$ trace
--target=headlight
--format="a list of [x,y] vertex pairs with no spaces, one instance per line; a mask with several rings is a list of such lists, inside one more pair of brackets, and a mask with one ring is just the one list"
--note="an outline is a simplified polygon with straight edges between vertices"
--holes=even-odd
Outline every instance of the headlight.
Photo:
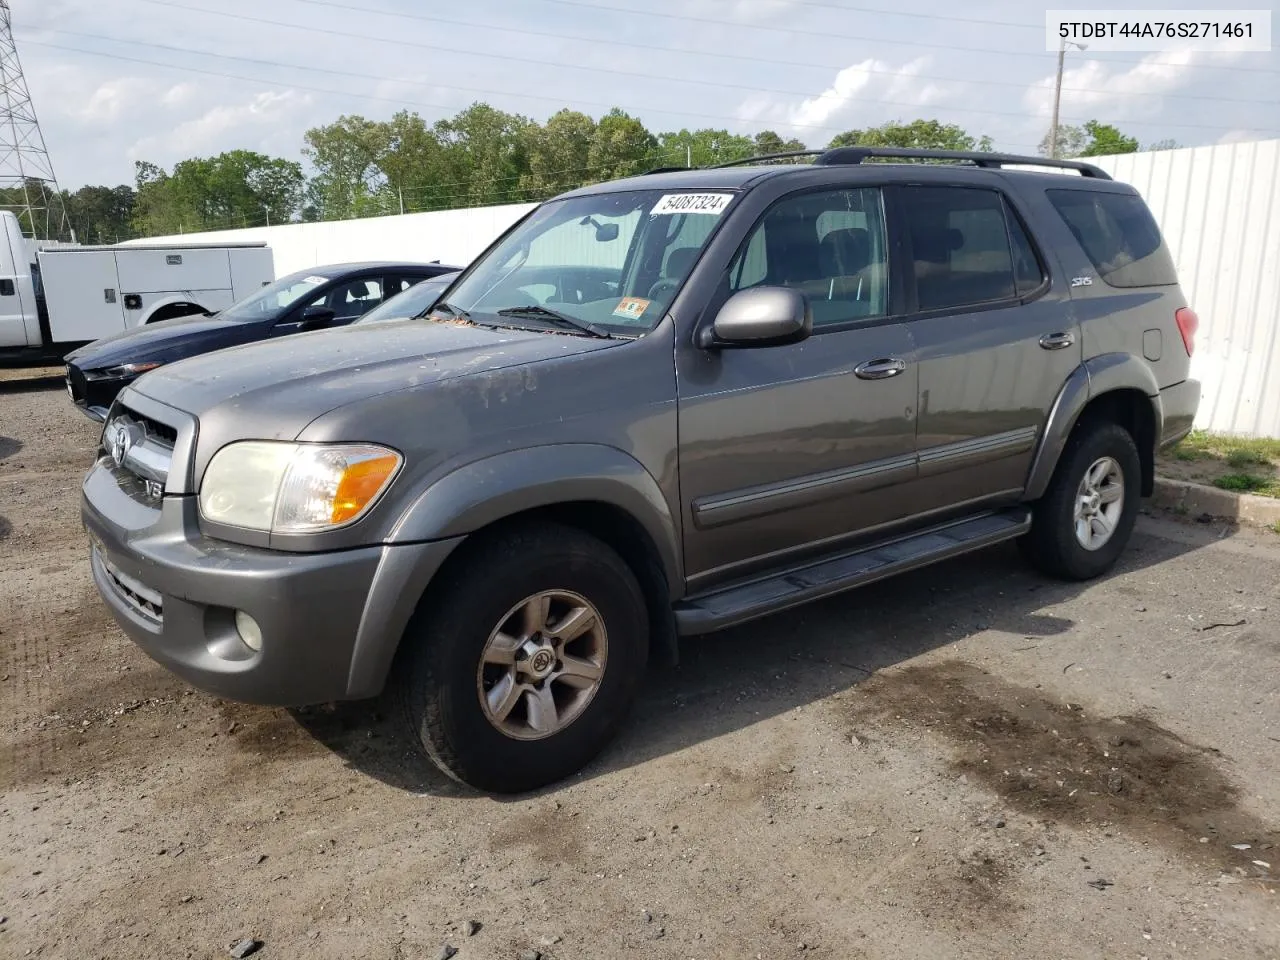
[[249,441],[230,444],[216,453],[206,471],[198,495],[203,518],[232,526],[274,533],[306,533],[333,529],[355,521],[366,512],[389,485],[402,464],[402,457],[396,451],[372,444],[305,444],[265,441]]
[[158,362],[140,362],[123,364],[86,372],[86,377],[91,380],[106,379],[115,379],[137,375],[156,368],[164,364]]

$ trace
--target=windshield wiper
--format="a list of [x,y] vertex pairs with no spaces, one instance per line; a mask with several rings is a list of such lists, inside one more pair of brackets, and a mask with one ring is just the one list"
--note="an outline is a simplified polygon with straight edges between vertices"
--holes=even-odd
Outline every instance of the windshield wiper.
[[547,308],[540,305],[529,305],[504,309],[497,311],[497,316],[521,318],[526,317],[546,320],[564,327],[572,328],[598,338],[614,338],[612,334],[593,324]]

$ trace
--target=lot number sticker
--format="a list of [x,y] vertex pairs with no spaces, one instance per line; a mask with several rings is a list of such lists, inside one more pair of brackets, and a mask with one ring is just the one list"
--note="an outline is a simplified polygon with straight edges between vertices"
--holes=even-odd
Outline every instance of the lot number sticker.
[[701,214],[720,215],[733,198],[734,194],[710,193],[680,193],[664,195],[652,209],[651,215]]

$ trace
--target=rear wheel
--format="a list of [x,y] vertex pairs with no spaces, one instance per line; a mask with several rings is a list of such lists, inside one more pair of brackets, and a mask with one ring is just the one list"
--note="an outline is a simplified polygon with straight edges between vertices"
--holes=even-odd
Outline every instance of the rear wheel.
[[1141,489],[1141,467],[1138,452],[1132,437],[1122,426],[1106,420],[1081,425],[1069,440],[1045,496],[1034,505],[1032,529],[1020,542],[1023,552],[1036,567],[1051,575],[1074,580],[1084,580],[1099,576],[1113,566],[1127,544],[1136,521]]
[[643,593],[626,563],[606,544],[576,529],[551,523],[510,529],[475,545],[445,575],[405,634],[410,654],[401,682],[408,719],[426,754],[449,775],[479,789],[501,793],[531,790],[566,777],[586,764],[611,738],[632,702],[647,660],[648,624]]

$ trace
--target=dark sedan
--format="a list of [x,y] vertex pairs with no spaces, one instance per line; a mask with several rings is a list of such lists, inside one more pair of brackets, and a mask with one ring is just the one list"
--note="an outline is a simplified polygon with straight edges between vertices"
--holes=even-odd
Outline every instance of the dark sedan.
[[317,267],[286,275],[218,314],[178,318],[144,326],[90,343],[67,356],[66,382],[72,401],[91,418],[102,421],[117,393],[141,374],[168,363],[225,348],[304,331],[351,323],[394,296],[427,279],[456,272],[458,267],[435,264],[384,262],[371,262]]

